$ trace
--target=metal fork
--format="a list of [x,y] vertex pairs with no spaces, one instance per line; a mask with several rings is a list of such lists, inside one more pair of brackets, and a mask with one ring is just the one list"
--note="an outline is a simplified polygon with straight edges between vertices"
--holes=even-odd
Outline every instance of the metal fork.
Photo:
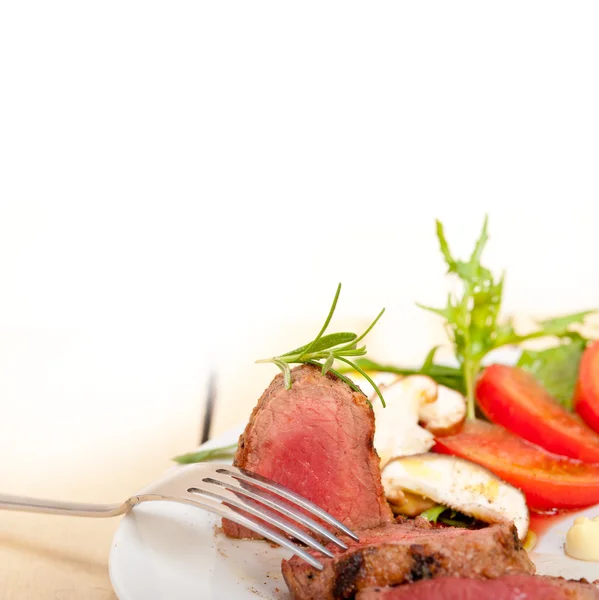
[[174,501],[202,508],[239,524],[288,549],[320,571],[323,567],[322,563],[300,546],[263,523],[268,523],[295,539],[331,558],[333,553],[297,525],[299,525],[344,550],[348,546],[312,517],[316,518],[356,541],[360,539],[351,530],[316,505],[271,480],[227,464],[201,463],[172,469],[165,478],[147,487],[121,504],[107,505],[66,502],[0,494],[0,508],[21,511],[88,517],[111,517],[126,514],[136,505],[148,501]]

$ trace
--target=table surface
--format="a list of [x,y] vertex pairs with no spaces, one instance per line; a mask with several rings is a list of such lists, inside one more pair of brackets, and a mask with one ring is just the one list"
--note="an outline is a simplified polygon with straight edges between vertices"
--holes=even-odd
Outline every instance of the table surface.
[[[172,466],[171,457],[198,446],[203,421],[199,401],[187,405],[177,418],[160,429],[154,419],[130,419],[120,435],[115,434],[106,445],[103,463],[96,457],[81,456],[79,461],[73,460],[68,469],[57,462],[55,467],[40,468],[27,456],[17,453],[9,454],[23,432],[15,431],[13,440],[5,438],[11,431],[2,431],[3,454],[11,460],[0,459],[0,479],[3,493],[98,503],[113,503],[123,501]],[[56,516],[0,510],[0,597],[5,600],[116,600],[108,575],[108,561],[112,538],[122,517],[105,519]],[[220,430],[228,428],[238,415],[231,415],[229,419],[221,419]],[[54,443],[50,433],[45,440],[46,445]],[[168,406],[162,409],[167,414]]]
[[[111,586],[108,574],[108,558],[112,539],[121,518],[95,519],[0,511],[0,588],[3,600],[112,600],[116,598]],[[76,483],[65,493],[64,481],[54,487],[48,482],[43,483],[44,497],[67,498],[79,501],[113,502],[123,500],[149,481],[159,476],[170,465],[162,445],[153,453],[144,455],[137,464],[126,461],[120,468],[115,460],[112,482],[96,477],[93,471],[79,475]]]

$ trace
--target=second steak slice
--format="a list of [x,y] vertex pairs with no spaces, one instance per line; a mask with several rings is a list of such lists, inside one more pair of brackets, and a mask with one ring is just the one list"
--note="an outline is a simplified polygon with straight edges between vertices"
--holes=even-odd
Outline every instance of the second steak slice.
[[[333,375],[323,376],[319,367],[304,365],[292,369],[292,388],[286,390],[282,375],[277,375],[259,400],[240,439],[234,461],[234,465],[271,479],[305,497],[331,514],[354,531],[376,527],[392,522],[393,517],[385,498],[380,475],[379,458],[373,446],[374,430],[374,413],[365,396],[352,390],[347,384]],[[223,528],[226,534],[233,537],[258,537],[252,531],[223,519]]]
[[360,532],[360,542],[344,539],[349,547],[345,552],[328,546],[337,555],[331,559],[317,555],[324,565],[324,569],[319,571],[295,556],[282,563],[282,572],[294,599],[299,600],[326,600],[349,599],[362,589],[374,586],[390,586],[437,577],[458,577],[493,578],[508,574],[534,574],[534,566],[520,542],[515,527],[510,523],[494,525],[476,530],[457,528],[432,528],[422,519],[418,518],[414,521],[401,524],[394,524],[373,530]]

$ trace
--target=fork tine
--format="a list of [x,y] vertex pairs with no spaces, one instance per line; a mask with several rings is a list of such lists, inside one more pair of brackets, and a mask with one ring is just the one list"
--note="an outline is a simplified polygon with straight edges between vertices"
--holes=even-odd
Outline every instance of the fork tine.
[[286,499],[290,502],[317,516],[322,520],[341,531],[346,535],[356,541],[359,541],[359,537],[348,528],[321,508],[299,495],[281,486],[273,481],[256,474],[246,471],[237,467],[228,466],[216,469],[217,473],[233,476],[237,479],[248,482],[257,487],[262,487],[267,490]]
[[[239,513],[218,501],[203,495],[188,493],[185,497],[167,498],[171,500],[176,500],[188,504],[197,506],[235,522],[252,530],[273,542],[289,550],[304,560],[312,566],[319,570],[323,569],[323,564],[305,550],[295,544],[290,540],[277,533],[270,528],[254,520],[249,517]],[[145,499],[161,500],[168,499],[163,497],[153,495]]]
[[262,507],[248,498],[241,498],[233,492],[226,489],[218,485],[202,482],[202,484],[189,488],[187,492],[194,494],[206,495],[226,503],[227,506],[234,506],[259,518],[298,539],[314,549],[319,551],[326,556],[331,558],[335,555],[320,543],[290,523],[290,522],[280,518],[276,514],[264,507]]
[[236,493],[244,495],[263,504],[301,524],[320,535],[343,550],[347,550],[347,545],[341,541],[324,527],[303,513],[296,510],[290,505],[286,503],[281,499],[275,499],[271,496],[266,495],[260,488],[249,482],[241,482],[233,476],[216,475],[213,477],[207,477],[202,480],[205,482],[221,486]]

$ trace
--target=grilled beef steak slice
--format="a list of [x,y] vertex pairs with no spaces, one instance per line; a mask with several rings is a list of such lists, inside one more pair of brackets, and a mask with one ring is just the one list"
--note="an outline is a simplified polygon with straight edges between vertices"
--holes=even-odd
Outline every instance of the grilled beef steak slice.
[[534,566],[520,542],[515,527],[511,524],[498,524],[476,530],[457,528],[433,528],[423,519],[418,518],[414,521],[359,532],[360,542],[344,539],[349,548],[344,551],[328,545],[335,557],[331,559],[318,555],[319,560],[324,564],[324,569],[319,571],[295,556],[282,562],[282,572],[293,597],[297,600],[327,600],[352,598],[361,589],[376,586],[389,586],[426,579],[445,576],[483,578],[493,578],[508,574],[534,574]]
[[505,600],[599,600],[599,588],[586,582],[570,581],[559,578],[531,575],[507,575],[494,579],[466,579],[458,577],[445,577],[387,588],[369,588],[358,593],[355,600],[478,600],[482,599]]
[[[379,458],[373,446],[374,428],[374,413],[365,396],[352,390],[347,384],[332,374],[323,376],[319,368],[311,365],[303,365],[292,369],[292,388],[286,391],[282,375],[277,375],[261,397],[240,440],[234,461],[234,465],[272,479],[315,503],[355,531],[376,527],[392,522],[392,514],[386,502],[380,476]],[[223,528],[226,534],[233,537],[260,537],[247,529],[227,520],[223,520]]]

